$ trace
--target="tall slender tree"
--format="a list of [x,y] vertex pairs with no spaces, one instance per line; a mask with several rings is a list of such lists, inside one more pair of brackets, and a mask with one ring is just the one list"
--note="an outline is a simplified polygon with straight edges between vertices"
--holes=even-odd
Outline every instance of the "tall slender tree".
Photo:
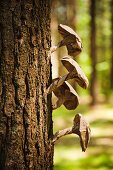
[[90,8],[91,22],[91,53],[90,53],[92,64],[92,69],[91,82],[91,86],[90,91],[92,98],[92,104],[93,106],[96,102],[96,57],[97,59],[96,54],[96,23],[95,19],[96,15],[95,13],[96,9],[96,0],[90,0],[91,4]]
[[72,29],[76,30],[76,19],[77,5],[77,0],[71,0],[73,1],[67,0],[67,25],[69,25]]
[[22,169],[53,170],[53,145],[51,145],[52,129],[52,117],[51,100],[51,96],[47,97],[46,90],[51,82],[51,69],[50,64],[47,64],[47,53],[50,46],[50,8],[51,10],[50,0],[13,0],[15,1],[7,0],[1,0],[0,3],[0,170],[15,169]]
[[111,36],[111,51],[112,52],[111,56],[112,54],[111,59],[111,87],[113,90],[113,0],[111,0],[111,5],[110,3],[111,11],[111,33],[112,31]]
[[[77,0],[71,0],[73,1],[67,0],[67,25],[68,25],[74,30],[76,30],[76,16],[77,8],[76,10],[77,6]],[[74,88],[74,89],[78,90],[76,89],[76,85],[75,81],[71,80],[73,81],[70,82],[71,84]],[[75,59],[74,56],[73,59]]]

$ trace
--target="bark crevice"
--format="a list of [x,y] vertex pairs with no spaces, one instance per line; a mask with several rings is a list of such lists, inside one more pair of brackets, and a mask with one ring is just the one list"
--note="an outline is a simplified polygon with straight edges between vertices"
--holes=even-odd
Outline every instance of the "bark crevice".
[[28,170],[30,169],[29,166],[29,160],[27,160],[27,156],[29,155],[29,143],[27,137],[27,131],[28,125],[26,121],[26,118],[24,117],[28,116],[28,114],[26,110],[25,111],[25,106],[23,109],[23,120],[24,132],[25,130],[24,135],[24,142],[23,146],[24,160],[26,168],[28,168]]

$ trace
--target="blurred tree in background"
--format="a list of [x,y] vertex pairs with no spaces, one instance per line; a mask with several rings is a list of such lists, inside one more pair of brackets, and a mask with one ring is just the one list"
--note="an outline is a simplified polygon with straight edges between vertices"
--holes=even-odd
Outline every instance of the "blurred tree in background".
[[90,50],[91,52],[90,56],[91,54],[92,67],[91,82],[91,88],[90,93],[92,97],[92,104],[93,106],[96,102],[97,91],[96,82],[96,62],[97,58],[96,53],[96,13],[95,15],[96,11],[96,0],[91,0],[90,10],[91,20],[91,26],[90,24],[91,28],[91,46]]
[[[54,132],[55,132],[66,127],[70,127],[72,122],[73,116],[77,113],[82,113],[87,119],[90,123],[91,129],[91,141],[87,150],[86,153],[82,153],[79,147],[79,143],[78,139],[74,136],[65,137],[58,142],[55,146],[55,157],[54,155],[55,165],[54,170],[87,170],[109,170],[113,169],[113,131],[112,133],[113,125],[113,0],[65,0],[65,2],[62,0],[54,0],[52,10],[52,19],[51,26],[53,34],[52,35],[52,41],[53,45],[57,44],[61,39],[60,35],[58,33],[57,28],[58,24],[65,24],[69,26],[77,32],[80,37],[82,41],[83,46],[83,50],[81,54],[75,58],[87,76],[89,81],[89,88],[86,90],[84,90],[77,85],[76,86],[77,93],[79,94],[81,101],[81,105],[77,107],[77,109],[72,111],[68,111],[63,106],[53,112]],[[53,78],[64,75],[67,71],[62,66],[59,59],[66,55],[67,56],[66,47],[62,47],[55,52],[52,57],[53,65]],[[70,81],[71,84],[75,89],[74,82]],[[54,74],[57,69],[57,75]],[[58,64],[57,64],[56,60],[57,58]],[[91,106],[93,103],[94,107]]]
[[113,0],[111,0],[110,6],[111,8],[111,56],[112,54],[111,61],[111,87],[113,90]]
[[[87,95],[91,97],[90,104],[94,104],[107,99],[112,96],[113,80],[113,4],[112,0],[107,0],[109,1],[103,0],[98,1],[96,0],[85,0],[87,1],[79,0],[81,1],[74,0],[68,1],[70,0],[62,1],[58,0],[54,0],[53,4],[52,19],[52,24],[57,21],[56,27],[59,24],[65,24],[69,26],[75,30],[77,32],[81,39],[83,44],[83,52],[74,60],[77,60],[87,75],[90,82],[90,86],[88,90],[85,91],[81,90],[77,85],[77,90],[80,95],[82,96]],[[66,53],[66,49],[65,47],[58,49],[57,55],[59,59],[65,55],[68,53]],[[60,75],[58,72],[58,76],[64,74],[65,70],[64,71],[62,65],[59,64]],[[56,33],[57,38],[54,42],[54,44],[58,42],[61,37]],[[74,82],[71,82],[72,86],[74,86]],[[56,32],[57,32],[57,28],[56,28]],[[53,67],[54,69],[54,64]]]

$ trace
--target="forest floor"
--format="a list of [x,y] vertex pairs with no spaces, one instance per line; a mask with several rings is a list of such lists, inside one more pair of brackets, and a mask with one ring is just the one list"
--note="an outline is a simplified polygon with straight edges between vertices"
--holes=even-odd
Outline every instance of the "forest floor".
[[59,108],[53,112],[53,117],[54,133],[59,130],[72,126],[75,114],[79,113],[83,114],[85,118],[89,121],[91,129],[91,139],[88,147],[86,151],[87,152],[82,152],[81,149],[78,136],[71,134],[73,135],[68,135],[61,138],[57,141],[55,145],[54,164],[54,170],[107,170],[112,170],[113,168],[113,105],[109,104],[99,104],[95,106],[92,107],[88,104],[80,104],[77,109],[73,111],[69,111],[64,108],[63,106]]

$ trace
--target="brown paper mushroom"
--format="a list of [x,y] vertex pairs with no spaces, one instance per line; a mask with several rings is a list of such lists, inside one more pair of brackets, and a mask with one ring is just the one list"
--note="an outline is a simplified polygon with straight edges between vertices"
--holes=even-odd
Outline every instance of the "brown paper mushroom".
[[81,68],[76,61],[71,58],[67,56],[66,56],[62,58],[61,61],[62,63],[69,72],[70,72],[67,76],[66,80],[70,79],[75,78],[77,83],[83,88],[86,89],[87,88],[89,84],[88,80],[86,76],[82,70]]
[[54,53],[52,52],[56,51],[56,49],[60,47],[65,46],[67,47],[68,53],[70,56],[76,57],[82,50],[82,45],[81,40],[75,31],[68,26],[61,24],[58,26],[58,30],[61,35],[63,38],[64,39],[55,46],[51,47],[50,52],[49,54]]
[[74,125],[72,129],[72,133],[74,133],[78,135],[79,135],[80,139],[80,143],[82,148],[82,152],[83,150],[85,152],[86,149],[90,139],[91,131],[89,125],[89,124],[81,114],[80,113],[76,115],[73,122]]
[[[56,103],[53,107],[53,109],[57,109],[59,107],[63,104],[68,110],[73,110],[78,106],[80,102],[79,101],[79,97],[77,93],[76,92],[69,83],[65,81],[62,85],[57,88],[54,89],[53,92],[54,93],[57,98],[58,96],[58,101]],[[53,79],[53,83],[54,82],[60,78],[55,78],[57,79]]]
[[52,142],[54,143],[60,138],[63,136],[74,133],[75,134],[77,134],[80,138],[80,143],[82,148],[82,152],[83,151],[85,152],[87,147],[90,140],[90,136],[91,132],[89,125],[89,124],[81,114],[80,113],[76,115],[73,122],[73,127],[72,127],[65,129],[59,131],[55,133],[55,135],[53,137]]
[[48,87],[47,92],[49,94],[54,90],[60,86],[66,81],[70,79],[75,79],[75,80],[81,87],[85,89],[87,88],[89,84],[88,80],[86,76],[80,67],[77,63],[76,61],[75,61],[71,58],[67,56],[66,56],[62,58],[61,61],[62,63],[66,68],[69,72],[68,74],[64,76],[59,78],[55,81]]

